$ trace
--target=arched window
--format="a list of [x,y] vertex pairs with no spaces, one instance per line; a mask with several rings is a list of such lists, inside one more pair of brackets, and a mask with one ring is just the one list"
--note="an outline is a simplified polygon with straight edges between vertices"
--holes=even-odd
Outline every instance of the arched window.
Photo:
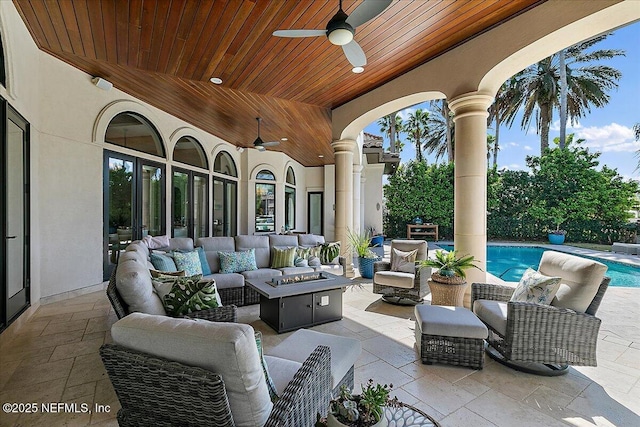
[[284,225],[286,230],[293,230],[295,227],[296,197],[295,180],[295,175],[292,167],[288,167],[286,174],[285,197],[285,221]]
[[194,138],[187,136],[183,136],[176,143],[173,153],[173,160],[193,166],[205,169],[208,169],[208,163],[206,154],[200,143]]
[[5,61],[3,43],[1,35],[0,36],[0,84],[5,87],[6,87],[6,76]]
[[[213,236],[235,236],[237,233],[237,181],[234,179],[213,175]],[[222,151],[216,155],[214,162],[214,173],[236,178],[238,177],[236,166],[231,156],[228,152]]]
[[275,181],[275,177],[273,173],[265,169],[257,173],[256,178],[258,180],[264,180]]
[[216,157],[214,161],[214,172],[234,177],[237,177],[237,171],[235,163],[230,155],[226,151],[221,151]]
[[293,170],[292,167],[288,167],[286,175],[286,183],[291,185],[295,186],[296,182],[295,179],[295,175]]
[[112,144],[154,155],[162,157],[166,157],[162,141],[158,132],[152,124],[141,115],[131,112],[125,112],[117,115],[112,119],[107,128],[105,136],[105,141]]
[[[276,203],[275,196],[275,183],[264,183],[256,182],[255,187],[255,232],[275,232]],[[260,171],[256,175],[256,180],[269,181],[275,181],[275,174],[265,169]]]

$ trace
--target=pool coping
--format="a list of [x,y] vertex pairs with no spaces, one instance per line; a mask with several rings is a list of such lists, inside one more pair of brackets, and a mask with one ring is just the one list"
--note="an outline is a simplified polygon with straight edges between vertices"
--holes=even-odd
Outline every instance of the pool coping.
[[[505,246],[536,247],[568,253],[576,255],[582,255],[633,266],[640,267],[640,256],[610,252],[606,252],[570,246],[569,244],[565,245],[559,245],[547,244],[542,242],[536,243],[512,242],[496,242],[490,241],[486,243],[489,246]],[[438,241],[435,245],[443,244],[444,245],[453,245],[453,241]]]

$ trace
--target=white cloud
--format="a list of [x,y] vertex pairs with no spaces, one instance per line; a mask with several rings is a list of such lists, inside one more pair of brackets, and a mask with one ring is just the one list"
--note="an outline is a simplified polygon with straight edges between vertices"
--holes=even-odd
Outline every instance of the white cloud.
[[398,112],[398,115],[403,121],[408,120],[410,114],[413,114],[416,110],[415,108],[411,107],[409,108],[407,108]]
[[586,139],[585,146],[601,152],[634,152],[640,149],[640,144],[634,138],[634,133],[631,127],[620,125],[615,122],[601,127],[594,126],[588,127],[580,127],[575,133],[575,137]]
[[519,145],[518,143],[514,142],[510,142],[508,145],[512,147],[518,147]]
[[499,169],[504,170],[521,170],[522,168],[522,166],[518,164],[513,163],[513,164],[506,165]]
[[[574,130],[581,129],[582,125],[578,122],[574,124],[571,123],[570,119],[568,119],[566,129],[569,130]],[[560,120],[555,120],[550,126],[550,131],[559,131],[560,129]]]
[[531,151],[533,150],[531,146],[525,145],[524,148],[525,151]]

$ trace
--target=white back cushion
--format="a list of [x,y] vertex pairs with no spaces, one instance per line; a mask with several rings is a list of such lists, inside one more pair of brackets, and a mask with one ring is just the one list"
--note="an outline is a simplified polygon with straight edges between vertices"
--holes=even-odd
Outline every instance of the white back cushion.
[[117,266],[116,275],[116,287],[120,295],[127,305],[130,312],[140,312],[161,315],[166,315],[166,312],[160,299],[153,289],[151,277],[146,261],[135,259],[141,255],[127,255],[124,260],[120,260]]
[[538,271],[547,276],[561,277],[560,285],[551,305],[565,308],[569,308],[579,312],[585,312],[595,296],[607,270],[607,266],[597,261],[554,251],[544,251]]
[[221,375],[225,384],[230,406],[236,426],[264,426],[272,408],[254,336],[254,330],[250,325],[235,323],[222,323],[199,320],[183,319],[134,313],[118,321],[112,326],[111,333],[115,344],[192,366],[196,366]]

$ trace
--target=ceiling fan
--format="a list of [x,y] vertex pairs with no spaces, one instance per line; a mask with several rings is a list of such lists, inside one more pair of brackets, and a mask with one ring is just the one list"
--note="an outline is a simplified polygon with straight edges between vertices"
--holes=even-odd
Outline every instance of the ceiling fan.
[[273,33],[274,36],[281,37],[292,37],[290,38],[327,36],[331,44],[342,46],[345,56],[354,68],[359,67],[364,67],[367,62],[366,56],[360,45],[354,40],[355,28],[374,18],[384,11],[390,4],[392,0],[364,0],[349,16],[342,10],[342,0],[340,0],[339,6],[339,10],[328,23],[325,30],[307,30],[303,29],[283,30],[278,30]]
[[267,147],[279,145],[281,143],[278,141],[271,141],[267,142],[263,141],[261,137],[260,136],[260,124],[262,120],[259,116],[256,119],[258,123],[258,130],[257,137],[253,143],[254,147],[255,148],[259,151],[265,151]]

